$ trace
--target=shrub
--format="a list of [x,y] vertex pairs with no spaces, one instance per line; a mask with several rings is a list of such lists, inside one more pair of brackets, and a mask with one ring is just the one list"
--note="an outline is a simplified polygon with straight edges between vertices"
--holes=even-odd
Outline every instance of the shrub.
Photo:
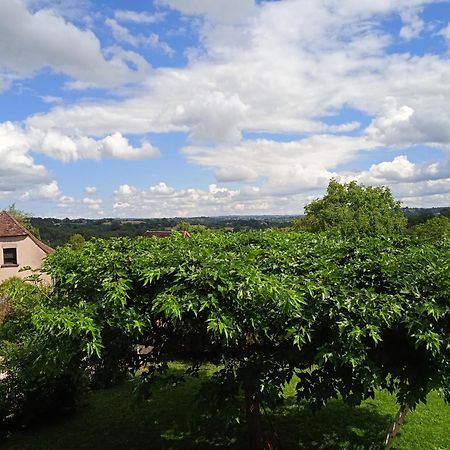
[[67,337],[49,336],[40,333],[35,323],[48,300],[48,288],[28,283],[18,279],[11,279],[0,285],[0,297],[7,306],[2,311],[6,311],[0,324],[0,432],[4,433],[13,426],[22,425],[53,413],[58,413],[64,408],[72,406],[82,382],[79,351],[75,342]]

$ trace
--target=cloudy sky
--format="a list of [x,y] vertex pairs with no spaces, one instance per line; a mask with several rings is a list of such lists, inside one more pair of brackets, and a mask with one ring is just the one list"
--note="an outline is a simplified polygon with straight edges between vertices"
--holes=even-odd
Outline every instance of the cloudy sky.
[[323,194],[330,178],[357,180],[365,184],[388,185],[405,206],[450,206],[450,1],[418,0],[152,0],[7,0],[0,3],[0,208],[13,204],[38,216],[71,217],[141,217],[302,213],[304,204]]

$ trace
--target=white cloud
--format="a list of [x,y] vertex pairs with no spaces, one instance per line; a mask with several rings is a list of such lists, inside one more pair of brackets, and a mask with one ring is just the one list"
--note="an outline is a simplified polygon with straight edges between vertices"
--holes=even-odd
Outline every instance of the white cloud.
[[[57,202],[66,207],[71,204],[70,197],[65,196],[60,192],[57,180],[52,180],[45,167],[34,162],[31,152],[39,152],[66,162],[81,159],[88,159],[115,158],[133,160],[151,159],[159,155],[159,150],[154,147],[147,141],[143,141],[141,147],[133,147],[123,135],[116,133],[97,140],[89,137],[69,137],[53,131],[45,133],[35,129],[24,129],[21,125],[10,122],[0,123],[0,197],[9,197],[13,201],[18,198],[25,200],[49,200]],[[95,192],[95,187],[87,187],[87,192],[91,194]]]
[[87,86],[113,86],[128,82],[140,81],[148,68],[148,64],[141,64],[138,70],[133,70],[128,67],[126,58],[113,54],[108,60],[104,55],[99,41],[92,31],[79,29],[73,24],[67,21],[52,9],[40,9],[31,13],[27,8],[27,3],[23,0],[10,0],[0,3],[0,67],[0,71],[17,78],[30,76],[37,71],[46,67],[50,67],[56,72],[64,73]]
[[124,22],[131,22],[141,24],[151,24],[161,22],[164,18],[164,14],[160,13],[151,14],[146,12],[139,12],[128,10],[118,10],[113,14],[116,20]]
[[29,142],[28,138],[21,128],[11,122],[0,123],[0,191],[13,192],[23,189],[49,181],[49,175],[44,166],[35,163],[33,159],[28,153],[29,147]]
[[383,113],[374,119],[366,130],[367,135],[373,139],[390,145],[404,145],[411,142],[411,133],[410,120],[415,113],[414,109],[406,105],[399,107],[398,108],[396,99],[387,97]]
[[421,33],[424,29],[425,25],[424,21],[420,17],[422,10],[415,8],[403,10],[400,14],[401,18],[403,22],[403,25],[400,31],[400,35],[403,39],[408,40],[419,37]]
[[143,140],[140,147],[133,147],[129,142],[127,138],[120,133],[116,133],[107,136],[101,139],[96,139],[85,136],[69,136],[55,130],[50,130],[46,132],[33,128],[18,130],[17,126],[16,129],[11,131],[10,139],[13,139],[15,134],[20,133],[21,140],[16,143],[11,141],[9,149],[15,152],[20,150],[25,154],[30,151],[42,153],[55,159],[67,162],[83,159],[90,159],[99,160],[105,157],[132,160],[137,160],[152,159],[160,155],[159,150],[151,145],[148,141]]
[[121,185],[115,192],[115,202],[113,206],[115,213],[121,216],[150,217],[196,216],[204,214],[214,215],[231,214],[240,214],[244,212],[265,213],[272,204],[263,197],[259,197],[250,191],[246,193],[240,190],[222,187],[212,184],[205,189],[176,189],[162,182],[157,185],[153,186],[146,190],[142,190],[136,187],[128,185]]
[[275,195],[292,193],[297,194],[305,190],[320,188],[327,184],[328,180],[336,174],[333,170],[337,165],[353,159],[358,152],[374,148],[378,145],[364,138],[353,138],[344,136],[322,135],[317,135],[299,141],[279,142],[260,139],[252,141],[245,141],[233,146],[222,146],[216,149],[207,147],[184,147],[183,152],[190,161],[214,170],[218,181],[232,181],[253,182],[258,176],[264,179],[263,191]]
[[427,181],[435,181],[444,180],[450,177],[450,161],[426,163],[420,164],[411,162],[406,155],[401,155],[396,157],[391,161],[386,161],[376,164],[371,165],[369,170],[361,172],[354,176],[345,176],[341,177],[344,181],[348,179],[355,179],[366,184],[376,184],[374,185],[386,184],[393,185],[397,183],[412,183]]
[[[298,202],[323,189],[331,176],[354,176],[379,183],[389,180],[406,191],[415,179],[424,193],[428,191],[427,180],[445,185],[447,164],[437,161],[421,165],[408,160],[407,148],[414,145],[433,146],[450,151],[450,61],[446,55],[389,53],[388,47],[400,39],[382,24],[385,19],[397,14],[402,20],[401,40],[413,39],[428,30],[420,11],[433,0],[338,0],[260,2],[236,0],[159,0],[160,4],[176,9],[185,15],[202,16],[204,20],[193,19],[199,28],[201,47],[189,53],[189,63],[183,68],[162,68],[151,71],[138,90],[130,90],[120,99],[104,101],[82,101],[73,106],[57,106],[48,113],[31,116],[24,125],[25,140],[32,140],[33,149],[64,161],[100,157],[150,158],[159,152],[145,141],[135,149],[124,136],[180,131],[188,134],[193,143],[182,151],[188,161],[214,171],[218,182],[242,182],[243,187],[224,190],[225,204],[208,189],[175,189],[163,183],[145,191],[126,184],[117,190],[116,208],[122,211],[140,211],[139,202],[127,197],[127,189],[160,212],[193,211],[194,204],[207,213],[208,204],[213,211],[258,210],[290,211],[293,204],[288,195]],[[355,159],[360,153],[386,146],[402,150],[403,156],[373,166],[356,174],[340,173],[339,166]],[[152,23],[149,17],[117,11],[109,24],[119,39],[133,45],[142,45],[141,35],[132,35],[122,23]],[[352,120],[330,125],[325,118],[339,115],[342,108],[357,110],[372,122],[367,128]],[[113,48],[106,62],[130,60],[145,65],[136,53]],[[244,136],[260,132],[283,135],[279,139],[287,142],[276,142],[276,138],[252,139]],[[85,39],[96,42],[91,32],[77,29]],[[82,87],[90,81],[80,76],[74,85]],[[106,54],[97,41],[97,51],[103,59]],[[150,203],[156,198],[163,198],[163,204]],[[419,198],[420,191],[414,191],[414,198]]]
[[35,12],[43,9],[50,10],[63,17],[69,20],[85,21],[87,18],[92,5],[90,0],[25,0],[26,3],[31,11]]
[[82,203],[88,207],[90,209],[94,210],[98,210],[100,209],[103,202],[103,200],[101,199],[94,199],[89,197],[85,197],[84,199],[83,197]]
[[160,155],[159,150],[151,145],[148,141],[143,141],[141,147],[137,148],[132,147],[128,142],[128,140],[119,133],[113,133],[115,134],[105,137],[100,143],[99,152],[107,156],[114,158],[134,160],[152,159]]
[[[398,106],[398,101],[394,98],[387,98],[383,110],[372,122],[366,130],[367,135],[383,144],[395,147],[404,147],[417,144],[439,145],[444,147],[450,145],[450,106],[436,98],[435,101],[428,104],[422,100],[421,104],[413,108],[407,105]],[[418,101],[410,100],[410,104],[414,104]]]
[[45,96],[40,96],[40,98],[44,103],[53,104],[59,104],[63,103],[63,99],[61,97],[48,95],[43,95]]
[[57,205],[60,208],[71,208],[74,203],[75,203],[75,199],[74,198],[70,196],[62,195],[59,199]]
[[96,193],[97,189],[95,186],[86,186],[84,189],[85,193],[88,194],[92,194]]
[[439,33],[439,34],[445,38],[449,46],[450,46],[450,22],[449,22],[446,27],[442,28]]
[[166,5],[183,13],[189,15],[200,15],[205,17],[209,20],[216,22],[234,23],[239,22],[255,13],[256,9],[256,2],[253,0],[192,0],[159,0],[158,3],[162,5]]
[[106,18],[105,23],[111,30],[115,38],[119,42],[124,42],[136,47],[143,46],[147,46],[160,51],[169,56],[173,56],[176,52],[165,42],[160,40],[159,36],[155,33],[151,33],[147,36],[140,34],[134,35],[125,27],[119,24],[116,20],[110,18]]
[[58,198],[61,194],[57,181],[53,180],[51,183],[45,184],[39,186],[33,189],[26,191],[21,197],[22,200],[54,200]]
[[[414,109],[414,117],[420,119],[423,128],[431,128],[424,122],[441,117],[439,128],[449,129],[450,113],[445,94],[450,92],[447,75],[450,70],[450,60],[436,55],[417,56],[384,53],[392,37],[380,31],[375,14],[399,12],[408,5],[406,1],[363,2],[363,6],[348,1],[337,4],[293,0],[286,2],[267,2],[259,5],[252,21],[236,26],[219,24],[202,28],[204,52],[193,58],[187,68],[167,68],[154,71],[137,93],[122,101],[78,105],[74,108],[57,108],[48,114],[29,118],[29,124],[39,128],[67,128],[75,126],[84,134],[134,133],[188,131],[195,142],[223,143],[238,140],[242,131],[284,133],[350,132],[358,124],[326,125],[319,117],[338,114],[342,107],[356,108],[371,116],[383,114],[383,99],[391,95],[399,105]],[[412,1],[411,6],[421,6],[424,2]]]

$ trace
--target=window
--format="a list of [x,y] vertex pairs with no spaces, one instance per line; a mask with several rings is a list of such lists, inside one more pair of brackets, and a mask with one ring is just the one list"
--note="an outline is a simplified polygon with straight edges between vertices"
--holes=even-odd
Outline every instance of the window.
[[3,264],[6,265],[17,265],[17,249],[15,248],[4,248],[3,251]]

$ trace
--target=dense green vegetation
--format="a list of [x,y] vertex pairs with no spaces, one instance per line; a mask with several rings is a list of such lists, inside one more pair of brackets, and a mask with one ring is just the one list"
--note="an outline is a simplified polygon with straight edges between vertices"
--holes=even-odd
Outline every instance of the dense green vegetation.
[[179,218],[135,219],[115,219],[111,218],[99,219],[65,219],[43,218],[36,217],[31,219],[32,224],[39,229],[43,240],[53,247],[65,245],[74,234],[78,234],[87,240],[93,237],[103,238],[118,237],[131,237],[142,236],[146,230],[156,230],[187,229],[185,224],[189,224],[196,232],[204,227],[216,231],[226,231],[230,232],[237,231],[260,230],[272,228],[280,228],[289,226],[293,219],[293,216],[260,216],[250,217],[232,216],[228,217],[202,217],[185,219]]
[[[213,415],[226,409],[230,423],[242,413],[238,400],[244,398],[248,434],[256,439],[252,448],[261,448],[262,440],[274,439],[262,433],[261,407],[274,407],[282,401],[281,394],[295,376],[298,380],[295,386],[297,400],[320,406],[337,397],[354,406],[373,396],[376,390],[382,388],[394,393],[399,403],[413,408],[433,390],[440,390],[448,398],[450,362],[449,295],[450,254],[448,241],[427,244],[408,236],[341,239],[331,234],[272,232],[198,234],[189,239],[179,237],[91,240],[78,249],[63,247],[48,257],[45,268],[52,274],[54,285],[52,292],[40,297],[31,308],[26,332],[6,335],[2,340],[3,367],[15,373],[1,384],[9,393],[10,403],[3,406],[5,417],[12,406],[18,419],[36,399],[52,400],[51,392],[64,397],[69,406],[75,392],[84,384],[101,387],[138,372],[142,396],[151,391],[156,381],[179,382],[167,369],[170,361],[184,359],[192,364],[182,377],[195,375],[204,363],[216,364],[217,370],[201,389],[206,414]],[[13,316],[7,316],[2,329],[14,329]],[[137,344],[154,349],[146,354],[136,352]],[[18,292],[14,299],[25,298],[28,294]]]
[[[263,216],[243,217],[212,217],[181,219],[182,218],[164,219],[63,219],[29,217],[30,223],[34,226],[34,230],[38,229],[43,240],[53,247],[64,245],[69,242],[73,235],[81,235],[85,240],[93,238],[128,237],[142,236],[146,230],[190,229],[199,230],[203,227],[215,231],[226,231],[230,232],[256,230],[263,230],[273,228],[286,228],[294,224],[297,229],[301,219],[290,216]],[[450,208],[405,208],[401,210],[406,214],[409,231],[417,225],[421,224],[434,217],[439,216],[450,217]]]

